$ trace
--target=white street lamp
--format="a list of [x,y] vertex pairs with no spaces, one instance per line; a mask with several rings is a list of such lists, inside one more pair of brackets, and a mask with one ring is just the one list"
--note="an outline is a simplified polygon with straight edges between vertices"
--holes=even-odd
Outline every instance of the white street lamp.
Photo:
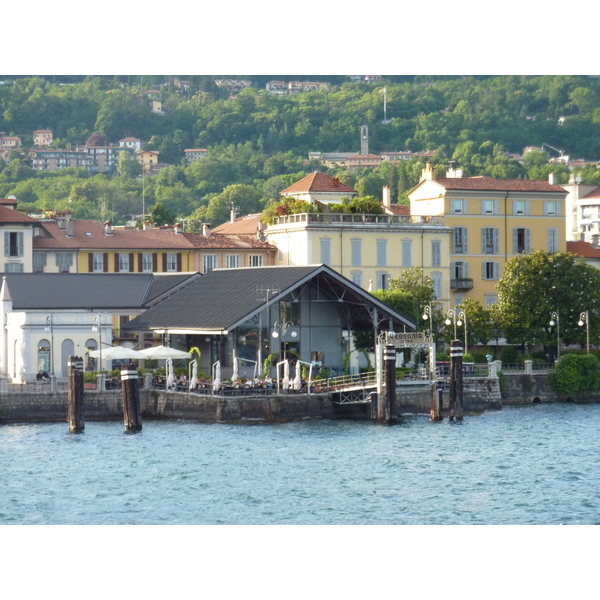
[[589,353],[589,315],[588,311],[585,311],[580,314],[580,318],[578,324],[581,328],[585,323],[586,327],[586,345],[588,355]]
[[448,326],[452,324],[454,325],[454,340],[458,339],[457,338],[457,325],[460,326],[462,325],[462,321],[460,319],[460,315],[458,315],[458,322],[457,320],[457,316],[454,309],[449,309],[447,312],[447,317],[444,323]]
[[557,329],[557,360],[560,356],[560,329],[559,310],[551,313],[551,319],[549,325],[553,327],[556,325]]

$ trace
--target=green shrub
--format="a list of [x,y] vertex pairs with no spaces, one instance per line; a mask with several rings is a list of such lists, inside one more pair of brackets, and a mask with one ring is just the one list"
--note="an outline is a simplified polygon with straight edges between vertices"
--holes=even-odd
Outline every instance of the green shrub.
[[96,383],[97,381],[97,372],[95,371],[85,371],[84,374],[84,383]]
[[477,351],[472,351],[471,354],[473,358],[473,362],[477,363],[478,364],[486,363],[487,359],[486,352],[479,350],[475,350]]
[[517,364],[520,355],[516,348],[512,347],[513,346],[508,346],[503,349],[501,353],[501,359],[502,363],[507,364]]
[[436,354],[436,361],[441,361],[445,362],[450,361],[450,355],[447,353],[441,352]]
[[507,383],[505,374],[502,371],[498,372],[499,385],[500,389],[501,392],[505,391],[507,387]]
[[463,363],[474,363],[475,361],[473,354],[469,353],[465,353],[463,356]]
[[552,388],[556,391],[567,393],[575,393],[587,391],[598,391],[600,388],[600,373],[598,369],[599,359],[595,356],[591,354],[580,355],[574,353],[562,354],[558,361],[554,370],[549,376],[549,381]]

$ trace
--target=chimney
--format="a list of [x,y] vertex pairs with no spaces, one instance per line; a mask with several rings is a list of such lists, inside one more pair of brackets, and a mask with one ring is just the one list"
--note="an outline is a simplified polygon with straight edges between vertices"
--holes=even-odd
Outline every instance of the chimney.
[[203,223],[202,226],[202,235],[205,237],[210,237],[210,224]]
[[153,224],[149,221],[145,221],[143,224],[143,229],[144,231],[148,231],[153,229]]
[[65,220],[65,224],[66,236],[71,238],[74,237],[74,224],[72,219]]
[[549,184],[553,185],[557,185],[557,177],[555,173],[550,173],[548,177]]
[[176,223],[173,227],[175,235],[176,234],[181,234],[182,232],[182,226],[180,223]]
[[333,177],[333,178],[332,182],[334,187],[339,187],[340,183],[340,181],[338,177]]
[[382,202],[384,207],[389,208],[391,207],[391,190],[389,185],[385,185],[384,187],[383,185],[382,198]]
[[433,166],[431,162],[427,162],[425,167],[422,171],[421,181],[426,180],[433,180],[434,177]]
[[233,205],[230,212],[230,222],[233,223],[236,221],[237,215],[236,209]]
[[56,222],[59,229],[60,230],[65,230],[66,226],[66,221],[63,219],[57,219],[57,221]]
[[113,235],[112,226],[112,222],[109,220],[103,223],[104,226],[105,234],[106,235],[108,236]]

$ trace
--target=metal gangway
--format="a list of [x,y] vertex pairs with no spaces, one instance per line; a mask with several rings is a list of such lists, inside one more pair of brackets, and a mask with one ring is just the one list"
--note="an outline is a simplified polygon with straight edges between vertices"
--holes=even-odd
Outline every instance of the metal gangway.
[[366,403],[371,401],[371,396],[377,389],[377,371],[372,371],[359,374],[340,376],[328,379],[325,385],[321,389],[330,393],[332,397],[332,402],[339,404],[359,404]]

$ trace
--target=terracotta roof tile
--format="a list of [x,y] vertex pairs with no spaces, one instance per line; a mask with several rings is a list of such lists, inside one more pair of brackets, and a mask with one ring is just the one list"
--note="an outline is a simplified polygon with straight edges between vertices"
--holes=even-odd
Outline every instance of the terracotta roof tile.
[[389,214],[396,215],[410,215],[410,206],[406,205],[398,204],[392,204],[388,207],[383,207],[385,211]]
[[256,234],[262,214],[260,212],[239,217],[233,222],[227,222],[215,227],[211,232],[215,234]]
[[38,220],[27,215],[23,213],[19,212],[4,205],[5,204],[10,204],[14,201],[8,199],[4,199],[0,204],[0,223],[38,223]]
[[581,199],[591,199],[600,198],[600,186],[598,187],[582,197]]
[[254,234],[226,234],[218,233],[213,235],[212,233],[208,238],[200,234],[182,234],[187,237],[194,248],[235,249],[262,249],[275,251],[276,247],[264,241],[259,240]]
[[547,181],[539,180],[501,179],[495,179],[487,177],[480,177],[466,178],[436,178],[434,181],[445,188],[453,190],[474,190],[497,191],[549,192],[568,193],[562,187],[548,183]]
[[566,245],[567,251],[577,255],[584,258],[600,258],[600,248],[596,248],[591,244],[587,242],[581,241],[567,241]]
[[338,178],[334,178],[321,172],[315,171],[282,191],[281,194],[288,194],[304,192],[342,192],[355,193],[354,189],[341,182]]

